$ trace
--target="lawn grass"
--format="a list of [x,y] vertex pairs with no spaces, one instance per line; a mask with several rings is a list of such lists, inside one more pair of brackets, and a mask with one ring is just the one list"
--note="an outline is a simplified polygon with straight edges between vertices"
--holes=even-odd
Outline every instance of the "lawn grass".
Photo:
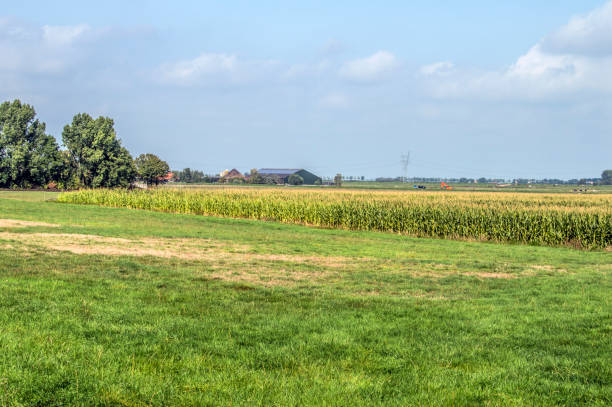
[[37,223],[0,223],[0,405],[10,405],[435,405],[609,405],[612,401],[612,256],[611,252],[410,238],[391,234],[318,229],[277,223],[62,204],[30,197],[23,200],[0,197],[0,218]]
[[15,199],[25,201],[37,202],[51,200],[55,200],[60,193],[52,191],[23,191],[19,190],[13,191],[2,190],[0,193],[0,199]]

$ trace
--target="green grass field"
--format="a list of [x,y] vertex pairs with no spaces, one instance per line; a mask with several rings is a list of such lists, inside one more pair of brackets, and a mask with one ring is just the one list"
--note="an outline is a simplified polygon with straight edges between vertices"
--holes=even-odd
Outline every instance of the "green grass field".
[[412,238],[386,233],[327,230],[275,223],[56,203],[48,193],[0,192],[0,406],[297,405],[575,405],[604,406],[612,404],[612,252]]

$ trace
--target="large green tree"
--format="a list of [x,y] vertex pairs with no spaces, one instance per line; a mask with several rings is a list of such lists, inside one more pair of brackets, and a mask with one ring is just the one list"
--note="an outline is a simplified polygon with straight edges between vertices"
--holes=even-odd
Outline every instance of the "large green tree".
[[154,184],[158,184],[161,178],[166,176],[169,171],[169,165],[154,154],[142,154],[134,160],[139,177],[149,185]]
[[55,138],[45,132],[45,124],[37,119],[35,110],[31,105],[22,104],[20,100],[15,100],[11,102],[5,102],[0,105],[0,187],[12,187],[27,188],[35,186],[45,186],[51,181],[60,181],[64,164],[60,150]]
[[100,187],[127,187],[135,178],[137,173],[132,157],[126,149],[121,144],[115,133],[113,119],[101,116],[96,119],[85,113],[74,115],[72,124],[65,126],[62,135],[64,144],[68,150],[71,163],[75,171],[75,175],[82,186],[95,188]]
[[601,179],[601,183],[604,185],[612,185],[612,170],[608,169],[610,170],[605,170],[602,172]]

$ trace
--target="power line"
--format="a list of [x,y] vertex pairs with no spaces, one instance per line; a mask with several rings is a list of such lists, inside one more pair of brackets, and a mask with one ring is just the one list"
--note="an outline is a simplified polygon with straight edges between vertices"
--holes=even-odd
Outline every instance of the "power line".
[[410,151],[406,154],[401,155],[400,161],[402,165],[403,173],[403,182],[406,182],[408,174],[408,166],[410,162]]

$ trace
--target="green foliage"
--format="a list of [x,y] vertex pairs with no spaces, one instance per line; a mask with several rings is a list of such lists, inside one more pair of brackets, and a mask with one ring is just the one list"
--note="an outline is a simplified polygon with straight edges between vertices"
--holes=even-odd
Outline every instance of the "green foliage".
[[192,170],[189,168],[185,168],[182,170],[173,170],[174,177],[173,178],[175,182],[188,183],[203,183],[210,182],[209,178],[202,171],[196,170]]
[[304,183],[304,179],[299,175],[295,174],[291,174],[288,178],[288,183],[291,185],[301,185]]
[[5,102],[0,105],[0,188],[24,188],[45,186],[52,181],[62,181],[64,163],[55,138],[45,133],[45,124],[37,119],[35,111],[33,107],[16,100],[12,102]]
[[95,119],[85,113],[74,115],[72,124],[65,126],[62,135],[64,143],[69,152],[69,156],[77,178],[82,186],[94,188],[103,187],[127,187],[134,180],[137,173],[131,155],[121,144],[115,133],[113,120],[106,117],[99,117]]
[[267,189],[263,190],[247,190],[236,188],[223,190],[179,191],[170,190],[142,191],[85,191],[63,194],[59,197],[60,202],[91,204],[147,209],[160,211],[261,219],[343,229],[384,231],[426,237],[472,239],[544,245],[569,245],[586,248],[604,248],[612,245],[612,201],[605,196],[592,196],[483,193],[443,193],[437,192],[408,194],[399,192],[374,192],[360,193],[340,190],[316,191]]
[[334,178],[334,185],[338,187],[341,187],[342,183],[342,176],[339,172]]
[[247,178],[247,182],[250,184],[265,184],[265,178],[254,168],[255,169],[251,169],[249,177]]
[[601,181],[603,185],[612,185],[612,170],[604,170],[602,173],[601,177]]
[[155,155],[153,154],[142,154],[134,160],[137,171],[139,177],[145,181],[148,185],[155,184],[159,184],[161,178],[165,177],[169,171],[169,167],[167,163]]

